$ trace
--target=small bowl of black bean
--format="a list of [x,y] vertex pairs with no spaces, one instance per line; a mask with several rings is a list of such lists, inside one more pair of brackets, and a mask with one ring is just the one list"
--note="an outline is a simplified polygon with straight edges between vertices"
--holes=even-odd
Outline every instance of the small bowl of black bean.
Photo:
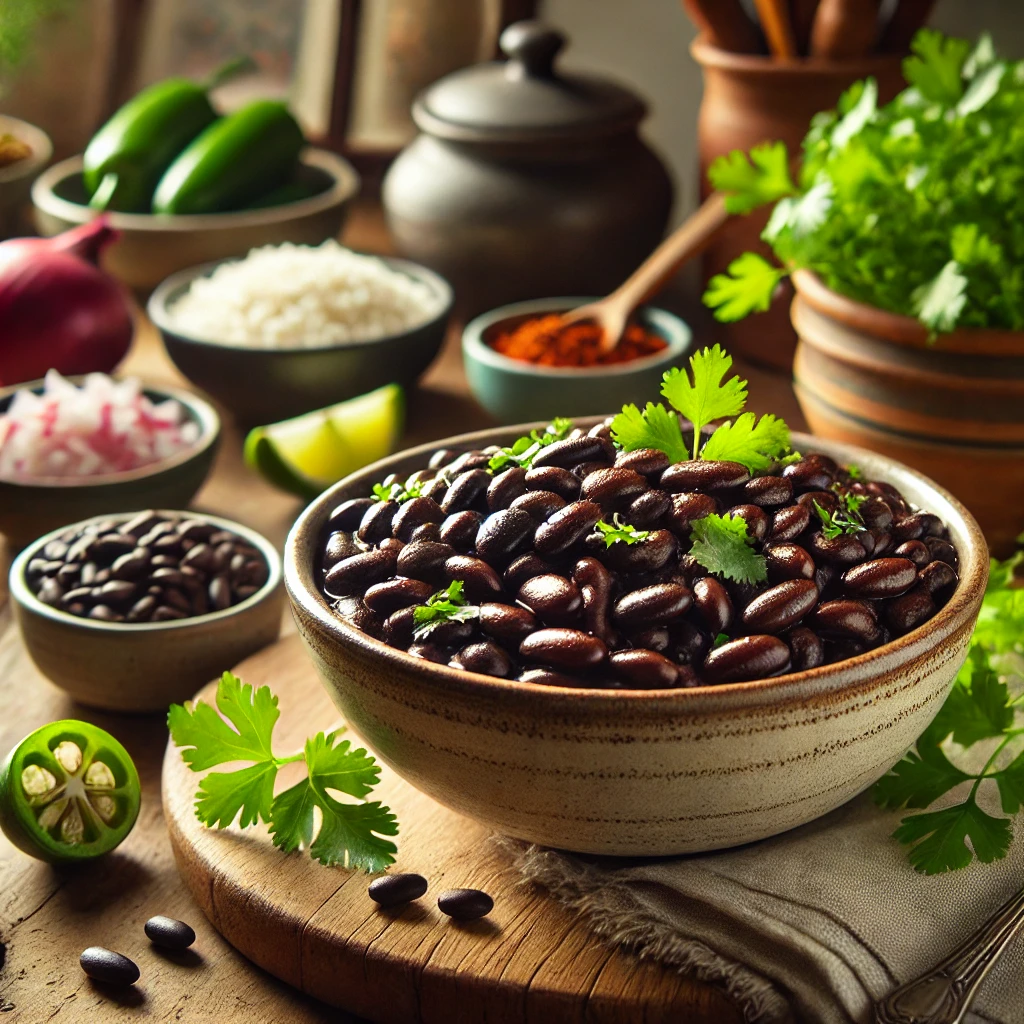
[[628,450],[611,439],[610,420],[590,420],[483,431],[400,453],[352,475],[314,501],[296,522],[285,549],[285,581],[300,631],[331,695],[353,728],[398,772],[430,796],[501,831],[541,844],[608,855],[666,855],[728,847],[773,835],[831,811],[872,783],[899,759],[938,711],[964,659],[987,579],[988,552],[975,520],[955,498],[919,473],[875,453],[799,434],[785,438],[798,452],[765,461],[761,470],[706,456],[684,420],[678,461],[653,447]]
[[165,712],[169,705],[191,697],[204,684],[278,637],[284,600],[280,557],[272,544],[255,531],[221,518],[188,511],[147,510],[92,518],[48,533],[23,550],[12,564],[9,583],[15,613],[27,650],[42,674],[82,704],[122,712]]

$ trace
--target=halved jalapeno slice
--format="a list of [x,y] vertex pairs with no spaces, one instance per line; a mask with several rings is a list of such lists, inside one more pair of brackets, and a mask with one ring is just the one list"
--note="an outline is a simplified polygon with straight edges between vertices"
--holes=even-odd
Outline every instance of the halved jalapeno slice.
[[90,859],[111,851],[125,839],[134,825],[139,812],[141,789],[137,771],[126,749],[111,735],[98,727],[77,720],[60,720],[37,729],[16,746],[0,767],[0,828],[12,843],[31,856],[56,864]]

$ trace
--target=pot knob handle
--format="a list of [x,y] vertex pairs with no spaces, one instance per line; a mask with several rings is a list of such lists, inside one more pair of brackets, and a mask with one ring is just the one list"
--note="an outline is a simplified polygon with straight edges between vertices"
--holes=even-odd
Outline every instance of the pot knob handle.
[[566,38],[562,33],[540,21],[524,20],[508,25],[500,35],[499,44],[502,51],[509,59],[506,65],[506,74],[512,78],[531,77],[554,78],[554,60],[565,44]]

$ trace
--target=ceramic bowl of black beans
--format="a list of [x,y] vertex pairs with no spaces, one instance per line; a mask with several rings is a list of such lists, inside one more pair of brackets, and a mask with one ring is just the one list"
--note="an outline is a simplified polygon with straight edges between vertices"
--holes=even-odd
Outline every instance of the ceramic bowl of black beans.
[[[328,690],[351,726],[400,774],[439,801],[516,837],[572,850],[612,855],[667,855],[736,845],[775,834],[827,813],[867,787],[903,755],[940,707],[964,658],[987,579],[988,550],[972,516],[954,497],[909,468],[872,452],[797,434],[792,447],[801,453],[753,474],[738,463],[697,460],[672,463],[660,450],[617,451],[605,420],[590,419],[535,454],[529,468],[494,456],[543,423],[465,435],[395,455],[344,480],[311,504],[293,527],[285,552],[285,580],[300,632]],[[745,537],[738,556],[760,567],[738,580],[719,548],[731,522]]]
[[9,582],[15,613],[27,650],[42,674],[82,704],[122,712],[165,712],[169,704],[190,698],[200,687],[278,637],[284,600],[280,557],[272,544],[255,531],[222,518],[185,511],[148,510],[93,518],[51,532],[25,548],[12,564]]

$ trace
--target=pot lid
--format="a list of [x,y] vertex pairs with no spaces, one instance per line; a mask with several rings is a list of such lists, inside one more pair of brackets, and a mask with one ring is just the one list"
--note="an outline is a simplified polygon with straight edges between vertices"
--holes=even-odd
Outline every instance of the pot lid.
[[413,105],[413,116],[420,129],[431,134],[461,141],[541,142],[556,139],[574,139],[619,133],[633,128],[646,114],[646,105],[633,92],[609,80],[595,76],[559,73],[553,65],[567,38],[562,33],[538,21],[519,21],[504,29],[498,43],[509,60],[489,62],[461,69],[442,78],[422,92]]

